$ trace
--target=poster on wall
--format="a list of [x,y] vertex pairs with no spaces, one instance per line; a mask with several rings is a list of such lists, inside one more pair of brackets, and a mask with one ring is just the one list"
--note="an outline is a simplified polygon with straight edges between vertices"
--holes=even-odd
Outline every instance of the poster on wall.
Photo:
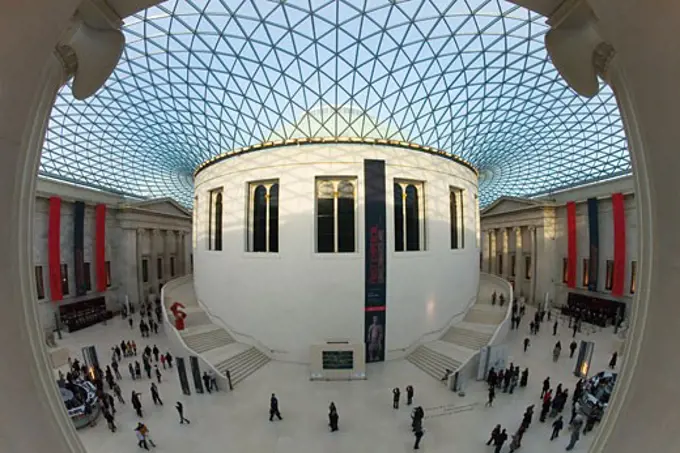
[[365,333],[366,363],[385,361],[386,307],[386,199],[385,176],[385,162],[381,160],[368,160],[364,160],[365,201]]

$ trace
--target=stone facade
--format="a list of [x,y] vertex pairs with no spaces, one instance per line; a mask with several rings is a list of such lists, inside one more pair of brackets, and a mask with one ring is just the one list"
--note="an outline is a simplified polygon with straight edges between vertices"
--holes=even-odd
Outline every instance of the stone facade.
[[[44,329],[55,328],[55,316],[60,305],[86,300],[103,295],[106,299],[107,309],[114,311],[119,310],[128,298],[131,304],[138,304],[140,300],[148,300],[160,294],[160,286],[169,280],[190,273],[191,252],[190,245],[192,214],[170,199],[136,201],[113,194],[42,179],[38,182],[34,211],[33,234],[33,259],[35,284],[40,322]],[[69,291],[61,301],[53,302],[50,293],[48,259],[48,237],[49,199],[52,195],[62,199],[60,233],[61,263],[66,264]],[[84,262],[89,264],[91,288],[85,295],[75,297],[75,279],[73,247],[74,205],[76,201],[85,201],[84,238]],[[95,259],[94,243],[95,235],[95,208],[96,204],[106,204],[106,259],[110,264],[110,285],[104,293],[96,292]],[[148,260],[148,277],[145,282],[142,278],[141,263],[143,259]],[[38,279],[42,279],[43,297],[38,294]],[[158,273],[158,257],[163,271]]]
[[[561,305],[566,303],[569,292],[577,293],[627,303],[632,300],[637,268],[638,244],[637,212],[632,178],[628,177],[560,192],[544,197],[529,199],[501,197],[481,212],[482,238],[482,253],[480,264],[483,271],[502,276],[513,283],[517,295],[525,297],[530,303],[539,304],[548,299],[552,305]],[[623,297],[613,297],[607,286],[607,262],[613,260],[613,226],[611,193],[623,192],[626,221],[626,273]],[[593,197],[598,199],[599,258],[598,285],[596,291],[589,291],[584,283],[583,276],[584,261],[589,258],[588,214],[586,200]],[[577,246],[577,275],[575,288],[568,288],[564,280],[564,261],[567,256],[567,223],[566,204],[569,200],[576,202]],[[526,264],[531,264],[530,273],[526,272]],[[514,273],[512,267],[513,259],[515,263]]]

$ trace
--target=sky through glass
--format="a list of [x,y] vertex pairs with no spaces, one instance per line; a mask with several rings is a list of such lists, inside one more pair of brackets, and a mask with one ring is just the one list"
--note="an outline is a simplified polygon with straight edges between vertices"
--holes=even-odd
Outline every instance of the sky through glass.
[[[577,96],[563,81],[548,58],[543,41],[547,27],[543,17],[504,1],[474,0],[441,1],[435,0],[238,0],[170,1],[126,19],[124,30],[127,42],[121,61],[103,89],[85,101],[74,100],[68,87],[60,91],[50,120],[39,171],[42,175],[116,192],[147,197],[171,197],[188,206],[192,202],[192,173],[200,163],[222,152],[268,140],[310,135],[375,137],[404,140],[454,153],[478,167],[480,174],[480,199],[483,206],[501,195],[528,196],[631,173],[631,167],[619,113],[612,91],[606,86],[593,100]],[[326,112],[322,119],[309,112]]]

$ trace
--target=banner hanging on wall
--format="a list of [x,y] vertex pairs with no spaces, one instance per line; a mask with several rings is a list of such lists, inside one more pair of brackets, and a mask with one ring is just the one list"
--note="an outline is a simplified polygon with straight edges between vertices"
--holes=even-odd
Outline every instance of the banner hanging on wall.
[[576,231],[576,207],[574,201],[566,203],[567,213],[567,231],[568,235],[567,266],[567,286],[573,289],[576,285],[577,252]]
[[622,193],[614,193],[612,197],[613,223],[614,231],[614,265],[611,295],[618,296],[622,296],[624,290],[626,255],[626,236],[625,213],[624,198]]
[[50,197],[49,202],[48,235],[48,263],[49,271],[50,293],[52,301],[58,301],[63,299],[62,286],[60,251],[60,231],[61,199],[58,197]]
[[589,234],[589,255],[588,278],[588,289],[591,291],[597,291],[599,270],[599,241],[598,200],[595,198],[590,198],[587,200],[588,210]]
[[365,330],[366,362],[376,362],[385,360],[386,306],[386,199],[385,176],[385,162],[381,160],[364,160],[365,207]]
[[76,295],[79,296],[86,294],[84,270],[84,229],[85,203],[81,201],[74,202],[74,217],[73,240],[74,266],[75,283]]

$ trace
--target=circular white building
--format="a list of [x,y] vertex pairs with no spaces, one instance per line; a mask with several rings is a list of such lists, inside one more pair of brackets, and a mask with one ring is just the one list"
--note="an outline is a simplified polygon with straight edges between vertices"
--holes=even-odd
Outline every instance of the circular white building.
[[342,339],[354,343],[366,342],[366,360],[370,362],[403,356],[407,347],[436,335],[457,314],[463,312],[476,294],[479,275],[479,230],[476,170],[463,160],[437,150],[397,140],[387,140],[371,137],[387,135],[366,115],[355,115],[352,121],[343,120],[348,116],[337,113],[334,130],[363,137],[325,136],[321,124],[328,124],[328,110],[306,115],[293,127],[301,135],[318,137],[272,141],[227,153],[202,164],[196,171],[194,210],[194,282],[198,298],[236,332],[250,336],[274,352],[275,359],[308,362],[310,346],[332,339]]

